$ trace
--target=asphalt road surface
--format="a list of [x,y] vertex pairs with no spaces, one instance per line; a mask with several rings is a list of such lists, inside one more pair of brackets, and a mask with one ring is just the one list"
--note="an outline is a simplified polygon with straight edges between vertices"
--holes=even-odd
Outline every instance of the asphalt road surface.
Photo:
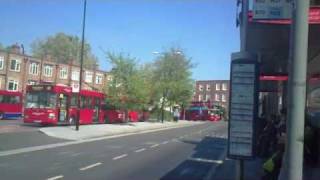
[[167,180],[176,179],[180,180],[197,179],[202,179],[220,162],[219,159],[225,154],[227,130],[227,124],[224,122],[213,123],[209,122],[204,124],[188,127],[158,131],[158,132],[139,134],[115,138],[64,146],[50,149],[46,149],[5,156],[0,156],[0,179],[7,180],[23,179],[42,180],[47,179],[51,180],[60,179],[73,179],[77,180],[82,179],[127,180],[149,180],[156,179]]

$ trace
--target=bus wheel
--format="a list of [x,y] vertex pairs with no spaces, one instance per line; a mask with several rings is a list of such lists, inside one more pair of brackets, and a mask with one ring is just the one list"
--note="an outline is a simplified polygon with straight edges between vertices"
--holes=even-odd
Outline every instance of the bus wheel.
[[74,125],[75,123],[75,119],[72,115],[69,119],[69,123],[70,125]]

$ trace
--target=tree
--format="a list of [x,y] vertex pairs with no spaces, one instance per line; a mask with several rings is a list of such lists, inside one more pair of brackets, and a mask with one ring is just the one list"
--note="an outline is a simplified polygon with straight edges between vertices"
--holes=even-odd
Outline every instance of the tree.
[[107,91],[109,104],[113,105],[117,108],[124,110],[126,114],[126,119],[128,116],[128,110],[131,109],[143,110],[147,108],[149,101],[150,88],[148,88],[147,74],[148,72],[143,66],[139,66],[135,58],[121,54],[107,53],[108,58],[113,67],[110,73],[112,77],[111,81],[108,85]]
[[165,106],[172,108],[175,105],[179,105],[183,106],[190,102],[193,92],[193,81],[191,77],[192,73],[190,72],[194,65],[191,63],[191,59],[187,58],[181,49],[171,48],[170,50],[164,53],[155,60],[154,65],[155,69],[153,75],[154,89],[156,92],[158,98],[160,97],[162,115],[161,116],[162,123],[164,119],[164,110]]
[[[31,45],[33,56],[40,58],[41,58],[47,55],[50,55],[56,62],[61,63],[68,63],[72,60],[74,60],[79,63],[80,57],[79,59],[80,53],[81,41],[79,37],[77,36],[68,35],[63,33],[58,33],[52,36],[49,36],[43,39],[35,40]],[[84,66],[88,68],[94,68],[94,67],[97,63],[97,59],[95,55],[91,52],[91,45],[86,42],[85,41],[84,56]]]

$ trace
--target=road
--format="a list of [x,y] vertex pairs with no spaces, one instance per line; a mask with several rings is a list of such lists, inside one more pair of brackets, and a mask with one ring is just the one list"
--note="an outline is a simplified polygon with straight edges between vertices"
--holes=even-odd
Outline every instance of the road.
[[1,179],[7,180],[26,179],[40,180],[47,179],[51,180],[58,179],[89,179],[142,180],[163,179],[161,180],[178,179],[203,179],[213,167],[220,163],[219,159],[224,155],[226,146],[227,124],[223,122],[214,123],[210,122],[204,124],[188,127],[158,131],[156,132],[132,135],[115,138],[64,146],[50,149],[46,149],[5,156],[0,156],[0,169]]

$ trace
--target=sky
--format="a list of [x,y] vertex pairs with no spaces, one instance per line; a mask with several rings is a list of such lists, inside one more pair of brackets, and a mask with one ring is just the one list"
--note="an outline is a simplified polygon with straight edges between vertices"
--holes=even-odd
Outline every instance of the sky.
[[[172,47],[180,47],[196,66],[192,70],[194,80],[200,80],[229,79],[230,54],[239,50],[239,30],[236,26],[236,0],[87,0],[87,9],[85,38],[91,45],[94,54],[98,57],[100,69],[108,71],[112,68],[106,58],[105,51],[111,51],[117,53],[125,53],[137,58],[140,63],[153,61],[157,56],[151,52],[163,52]],[[81,37],[82,27],[83,0],[0,0],[1,12],[0,43],[7,46],[15,43],[24,44],[27,53],[31,54],[30,44],[35,40],[44,38],[55,33],[62,32]]]

